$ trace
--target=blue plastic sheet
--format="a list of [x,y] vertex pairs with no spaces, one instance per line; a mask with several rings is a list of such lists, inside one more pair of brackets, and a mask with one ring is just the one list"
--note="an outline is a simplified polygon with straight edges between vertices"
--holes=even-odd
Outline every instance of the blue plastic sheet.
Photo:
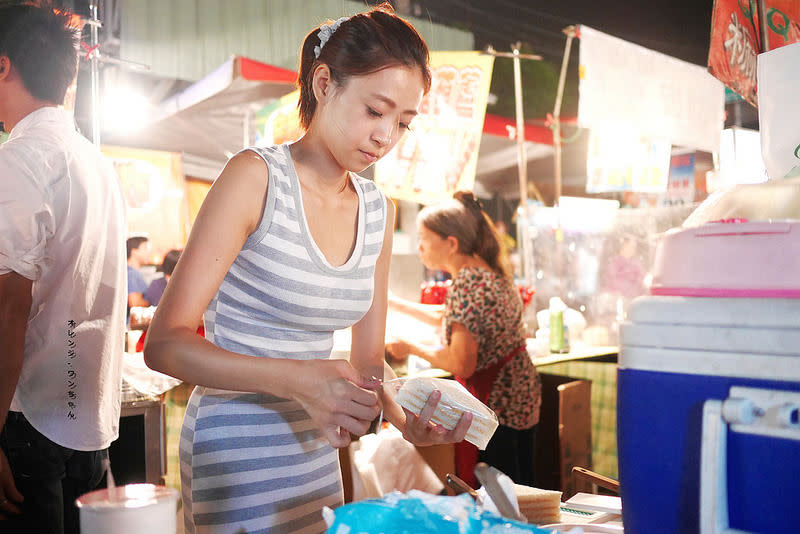
[[549,534],[551,531],[515,521],[479,509],[471,497],[465,494],[454,497],[433,495],[413,490],[406,493],[392,492],[379,499],[372,499],[351,503],[333,510],[326,510],[326,518],[329,524],[328,534],[417,534],[423,532],[447,534],[505,534],[532,533]]

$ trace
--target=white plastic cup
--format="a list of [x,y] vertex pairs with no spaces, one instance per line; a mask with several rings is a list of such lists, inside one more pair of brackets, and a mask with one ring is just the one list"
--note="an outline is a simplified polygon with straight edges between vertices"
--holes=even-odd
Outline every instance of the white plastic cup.
[[116,534],[175,534],[177,529],[176,521],[178,493],[175,489],[151,484],[128,484],[128,485],[96,490],[83,495],[76,500],[80,515],[80,534],[107,534],[112,532]]

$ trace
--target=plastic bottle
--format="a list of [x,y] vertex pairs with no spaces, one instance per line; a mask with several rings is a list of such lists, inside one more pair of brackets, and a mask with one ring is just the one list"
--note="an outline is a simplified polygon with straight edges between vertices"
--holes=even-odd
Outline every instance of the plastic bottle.
[[564,353],[569,352],[568,341],[566,336],[564,320],[564,311],[567,307],[559,297],[552,297],[549,302],[549,347],[551,353]]

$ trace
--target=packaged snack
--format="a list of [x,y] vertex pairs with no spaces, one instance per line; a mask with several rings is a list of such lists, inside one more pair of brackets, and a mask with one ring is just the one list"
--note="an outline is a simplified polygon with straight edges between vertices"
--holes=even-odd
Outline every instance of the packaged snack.
[[441,398],[431,419],[434,422],[450,430],[454,428],[465,411],[473,413],[473,419],[465,439],[475,445],[480,449],[484,450],[499,424],[496,414],[472,395],[460,384],[454,380],[428,377],[413,377],[403,381],[395,399],[396,402],[418,416],[424,406],[431,392],[437,390],[441,392]]

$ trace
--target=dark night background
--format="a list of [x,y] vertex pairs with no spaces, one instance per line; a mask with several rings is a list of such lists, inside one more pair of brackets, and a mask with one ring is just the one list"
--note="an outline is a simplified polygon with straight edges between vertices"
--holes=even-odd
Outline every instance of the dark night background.
[[[542,55],[542,63],[523,62],[523,86],[526,92],[525,118],[543,117],[552,110],[566,39],[563,29],[571,25],[585,25],[625,40],[703,67],[707,66],[713,6],[713,0],[562,0],[554,1],[532,0],[408,0],[395,2],[400,10],[406,9],[407,14],[471,31],[475,36],[476,48],[483,49],[489,44],[499,51],[509,51],[512,44],[520,41],[524,52]],[[503,109],[501,105],[491,106],[489,112],[513,117],[512,98],[503,98],[505,92],[513,92],[511,60],[497,59],[492,90],[509,109]],[[574,116],[577,112],[577,68],[581,41],[577,38],[573,43],[568,68],[562,116]],[[730,126],[735,119],[741,126],[757,129],[757,111],[745,101],[729,105]]]

